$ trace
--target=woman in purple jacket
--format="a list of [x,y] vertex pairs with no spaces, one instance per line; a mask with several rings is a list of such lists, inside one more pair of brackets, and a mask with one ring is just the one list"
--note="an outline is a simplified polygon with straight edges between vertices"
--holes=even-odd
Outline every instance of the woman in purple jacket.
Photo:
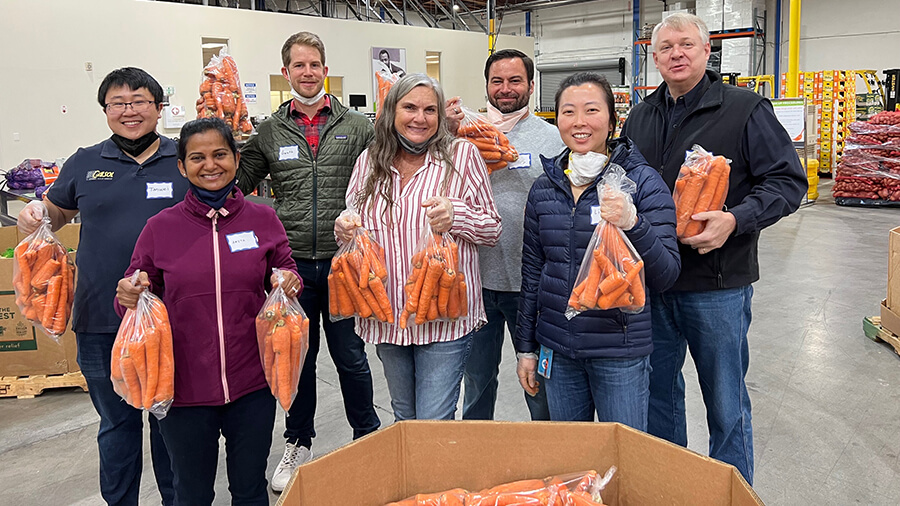
[[[149,219],[138,240],[126,276],[118,282],[116,310],[122,315],[125,308],[134,308],[140,293],[146,288],[161,297],[168,310],[172,329],[175,364],[175,399],[172,407],[159,426],[170,452],[174,476],[176,505],[209,505],[213,501],[220,435],[225,436],[227,472],[233,504],[268,505],[265,472],[272,439],[276,403],[268,388],[259,355],[254,320],[270,289],[277,284],[271,268],[285,270],[283,287],[289,296],[297,296],[302,289],[283,226],[271,208],[246,201],[234,182],[239,156],[229,128],[219,119],[199,119],[183,125],[178,145],[178,168],[192,186],[182,202]],[[131,273],[141,270],[137,287],[130,282]]]

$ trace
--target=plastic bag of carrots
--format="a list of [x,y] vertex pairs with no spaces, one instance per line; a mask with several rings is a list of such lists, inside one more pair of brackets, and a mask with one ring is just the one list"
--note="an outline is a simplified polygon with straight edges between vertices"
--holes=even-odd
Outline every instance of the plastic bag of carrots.
[[699,145],[694,145],[691,151],[687,152],[675,185],[673,196],[676,207],[677,225],[676,234],[679,239],[691,237],[702,232],[705,227],[705,222],[691,219],[692,216],[698,213],[722,209],[728,192],[731,161],[722,156],[714,156]]
[[594,470],[540,479],[522,480],[500,485],[477,492],[469,492],[460,488],[429,494],[419,494],[397,502],[390,503],[385,506],[492,506],[505,505],[528,506],[597,506],[603,504],[601,492],[612,479],[616,471],[616,467],[612,466],[605,475],[600,475]]
[[280,282],[270,293],[256,318],[256,329],[261,359],[266,378],[273,395],[285,411],[289,410],[298,390],[299,380],[309,345],[309,321],[296,297],[288,297],[281,287],[282,280],[279,269],[273,269]]
[[398,73],[391,74],[383,71],[380,71],[375,73],[377,88],[376,105],[376,117],[380,117],[380,115],[385,98],[392,87],[400,78],[400,74]]
[[458,137],[466,139],[476,145],[485,161],[489,174],[494,171],[505,168],[509,162],[515,162],[519,157],[518,153],[510,143],[507,137],[488,121],[486,117],[466,107],[462,107],[464,117],[460,122],[457,132]]
[[429,225],[419,242],[411,261],[411,273],[405,284],[406,302],[399,318],[399,326],[405,329],[414,315],[413,323],[418,325],[437,320],[455,320],[468,314],[467,286],[464,274],[459,270],[458,245],[448,233],[434,233]]
[[[160,419],[165,417],[174,400],[174,355],[171,328],[167,310],[162,300],[151,292],[145,289],[139,296],[135,309],[128,309],[124,316],[113,345],[111,356],[111,378],[114,389],[129,405],[138,409],[145,409]],[[136,285],[140,271],[135,271],[130,280]]]
[[[386,267],[383,247],[373,240],[365,228],[358,227],[354,229],[352,239],[340,247],[332,260],[331,271],[328,276],[330,320],[335,321],[354,316],[365,318],[372,318],[379,321],[393,324],[395,320],[389,296],[387,292],[388,272]],[[356,213],[346,209],[341,216]]]
[[213,56],[209,63],[203,70],[203,79],[199,88],[200,94],[203,101],[198,113],[198,118],[211,117],[217,117],[223,120],[232,130],[234,136],[238,137],[242,134],[249,134],[252,130],[247,107],[243,97],[243,92],[236,64],[233,58],[223,48],[217,56]]
[[[641,313],[645,303],[645,284],[642,259],[621,229],[600,218],[586,250],[565,314],[569,320],[583,311],[596,309],[605,310],[616,308],[628,313]],[[636,189],[635,185],[626,175],[622,167],[614,166],[608,169],[597,188],[600,202],[606,192],[615,192],[624,193],[629,203]]]
[[72,311],[75,277],[75,267],[68,257],[66,249],[51,230],[50,221],[44,206],[44,218],[42,223],[37,229],[18,244],[14,251],[13,279],[17,305],[22,315],[50,337],[58,341],[60,337],[65,331]]

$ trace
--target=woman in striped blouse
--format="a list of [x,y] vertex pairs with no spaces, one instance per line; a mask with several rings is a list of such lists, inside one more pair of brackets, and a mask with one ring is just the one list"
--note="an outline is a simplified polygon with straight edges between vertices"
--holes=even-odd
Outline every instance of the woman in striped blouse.
[[[455,138],[448,130],[442,90],[436,81],[422,74],[409,74],[394,84],[387,96],[376,124],[375,142],[358,157],[346,194],[347,207],[360,215],[359,220],[340,217],[334,225],[338,242],[347,242],[355,226],[363,226],[384,249],[389,273],[386,287],[394,313],[395,325],[357,317],[355,330],[365,341],[376,345],[376,352],[382,362],[396,420],[413,419],[453,419],[460,392],[460,384],[471,345],[471,333],[486,322],[481,293],[477,246],[493,246],[499,238],[501,227],[484,161],[473,143]],[[417,244],[430,227],[436,233],[448,233],[459,245],[459,268],[468,283],[467,315],[456,320],[435,320],[416,326],[411,318],[405,330],[399,326],[400,313],[405,304],[404,283],[411,273],[411,260]]]

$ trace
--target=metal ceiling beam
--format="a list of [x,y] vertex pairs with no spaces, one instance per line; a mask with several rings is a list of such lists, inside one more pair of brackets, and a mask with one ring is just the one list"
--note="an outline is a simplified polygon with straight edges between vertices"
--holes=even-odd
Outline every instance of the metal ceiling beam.
[[360,21],[364,21],[364,20],[360,14],[354,9],[353,8],[351,4],[351,0],[345,0],[345,3],[348,10],[350,12]]
[[483,32],[487,33],[488,30],[472,12],[467,6],[466,3],[460,0],[457,0],[457,5],[460,5],[463,10],[470,16],[481,29]]
[[424,22],[431,28],[440,27],[436,18],[423,7],[418,0],[404,0],[404,2],[410,4]]
[[[507,4],[497,9],[507,12],[534,10],[544,9],[597,1],[598,0],[533,0],[511,5]],[[481,11],[473,11],[477,13]]]
[[454,22],[458,19],[463,26],[464,26],[467,31],[471,31],[467,24],[459,16],[455,16],[445,8],[440,0],[432,0],[432,1],[450,20]]

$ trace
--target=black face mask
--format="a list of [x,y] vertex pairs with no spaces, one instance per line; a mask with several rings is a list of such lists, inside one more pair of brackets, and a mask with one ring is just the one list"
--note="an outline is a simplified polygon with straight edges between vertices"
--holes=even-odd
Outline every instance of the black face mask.
[[137,139],[129,139],[116,134],[111,135],[111,139],[119,149],[133,157],[137,157],[145,151],[159,138],[158,132],[152,131]]
[[420,155],[426,152],[430,143],[434,136],[423,142],[419,143],[414,143],[402,135],[397,133],[398,140],[402,149],[413,155]]
[[191,189],[198,200],[214,209],[219,209],[223,207],[227,199],[232,193],[237,180],[236,177],[233,181],[221,189],[213,191],[204,189],[190,183]]

